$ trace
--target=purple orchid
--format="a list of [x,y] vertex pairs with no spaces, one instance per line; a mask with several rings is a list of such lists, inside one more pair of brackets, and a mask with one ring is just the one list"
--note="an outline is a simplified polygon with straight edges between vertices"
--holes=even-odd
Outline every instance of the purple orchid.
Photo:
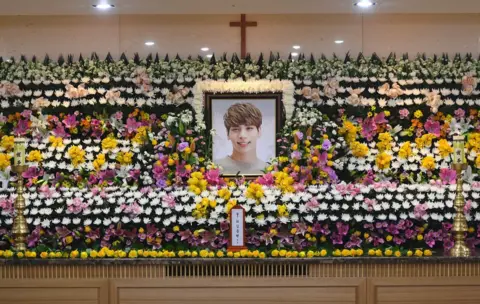
[[325,139],[322,144],[322,149],[324,150],[328,150],[330,149],[332,145],[330,141],[331,140]]
[[26,135],[27,132],[29,127],[29,120],[27,119],[21,119],[21,121],[20,119],[15,127],[14,126],[13,132],[15,136],[22,136]]
[[52,131],[55,136],[57,137],[66,138],[70,136],[66,131],[63,125],[59,123],[60,124],[57,124],[55,129]]
[[431,119],[427,120],[427,121],[424,126],[426,131],[434,135],[439,136],[440,136],[440,123],[437,121],[432,121]]
[[209,185],[216,186],[221,186],[225,185],[225,181],[221,177],[221,173],[219,169],[217,168],[215,169],[209,169],[205,174],[205,178],[207,181]]
[[141,125],[142,124],[138,122],[133,118],[128,118],[126,124],[126,129],[128,134],[130,134],[136,131]]
[[454,169],[446,168],[442,168],[440,169],[440,173],[439,175],[441,180],[443,184],[455,184],[457,175],[455,170]]
[[71,129],[75,128],[78,124],[78,121],[76,119],[76,115],[70,114],[64,118],[62,122],[65,126],[67,129]]
[[183,142],[179,143],[177,147],[178,151],[183,152],[184,152],[187,147],[189,147],[189,143],[187,142]]

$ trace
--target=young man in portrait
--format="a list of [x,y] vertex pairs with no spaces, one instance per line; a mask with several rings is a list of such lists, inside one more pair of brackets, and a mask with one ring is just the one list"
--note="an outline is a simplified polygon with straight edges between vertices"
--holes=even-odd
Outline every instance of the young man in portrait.
[[248,175],[261,174],[268,164],[257,157],[257,141],[261,136],[262,114],[260,110],[254,105],[250,103],[236,103],[229,107],[227,111],[224,115],[224,124],[226,128],[228,138],[232,145],[232,154],[214,162],[221,167],[224,174],[244,174]]

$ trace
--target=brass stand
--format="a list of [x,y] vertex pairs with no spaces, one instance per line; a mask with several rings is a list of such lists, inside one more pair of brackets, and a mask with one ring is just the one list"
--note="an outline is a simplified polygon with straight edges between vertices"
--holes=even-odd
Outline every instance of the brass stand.
[[454,170],[455,168],[457,174],[456,185],[456,195],[454,205],[456,212],[453,224],[452,231],[454,234],[455,245],[450,252],[451,256],[456,257],[467,257],[471,255],[470,249],[466,246],[465,239],[465,234],[468,229],[466,219],[464,213],[465,200],[463,194],[463,186],[462,171],[468,166],[465,164],[457,163],[452,165]]
[[13,232],[15,244],[15,249],[18,251],[26,251],[26,238],[29,232],[28,227],[26,220],[24,216],[25,202],[23,195],[24,191],[23,182],[23,178],[22,174],[29,168],[25,165],[12,165],[12,171],[16,173],[18,177],[17,188],[17,196],[14,205],[15,211],[15,215],[13,223]]

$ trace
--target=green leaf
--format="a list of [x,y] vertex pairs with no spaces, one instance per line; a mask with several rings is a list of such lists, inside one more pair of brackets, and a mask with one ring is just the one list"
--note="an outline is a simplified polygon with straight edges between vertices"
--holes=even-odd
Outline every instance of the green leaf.
[[46,252],[50,251],[49,247],[43,244],[42,244],[38,246],[37,245],[36,250],[38,252]]
[[180,121],[179,124],[178,128],[179,130],[179,134],[181,135],[185,135],[185,127],[183,123],[183,122]]

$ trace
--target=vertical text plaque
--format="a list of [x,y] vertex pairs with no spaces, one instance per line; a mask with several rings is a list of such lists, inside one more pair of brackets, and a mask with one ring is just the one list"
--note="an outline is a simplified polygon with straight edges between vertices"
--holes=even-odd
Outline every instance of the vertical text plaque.
[[228,245],[228,251],[239,251],[243,249],[247,249],[246,244],[246,238],[245,215],[245,211],[242,207],[237,205],[231,208],[230,213],[230,237]]

